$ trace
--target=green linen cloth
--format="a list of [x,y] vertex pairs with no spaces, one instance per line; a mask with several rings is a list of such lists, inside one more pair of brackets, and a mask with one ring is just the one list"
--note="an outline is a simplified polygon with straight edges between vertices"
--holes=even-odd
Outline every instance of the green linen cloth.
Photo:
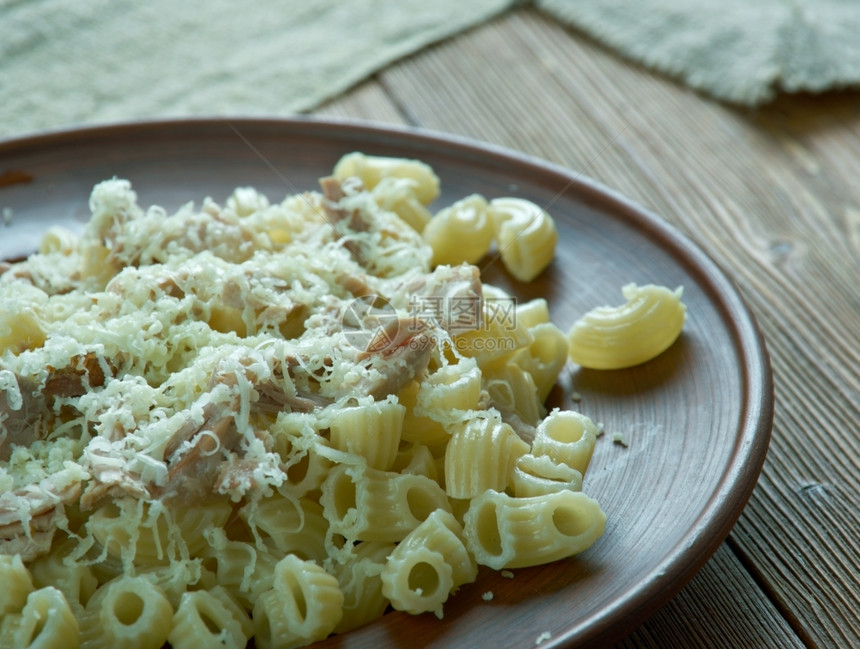
[[860,80],[860,2],[856,0],[536,0],[539,7],[565,23],[575,26],[626,56],[724,101],[753,105],[772,99],[778,90],[818,92],[829,89],[856,85]]
[[0,0],[0,138],[80,124],[195,115],[285,116],[312,109],[394,61],[517,6],[529,4],[576,31],[587,33],[625,56],[674,77],[721,100],[751,105],[771,99],[777,90],[813,92],[860,82],[860,2],[854,0],[532,0],[329,0],[146,0]]
[[395,60],[496,15],[513,4],[511,0],[189,0],[0,0],[0,137],[87,123],[198,115],[285,116],[313,108]]

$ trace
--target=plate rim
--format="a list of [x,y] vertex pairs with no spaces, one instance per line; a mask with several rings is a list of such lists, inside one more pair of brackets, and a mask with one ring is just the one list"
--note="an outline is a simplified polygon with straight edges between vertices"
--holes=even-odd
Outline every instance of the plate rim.
[[350,139],[378,143],[390,142],[413,149],[417,143],[424,148],[471,156],[485,156],[508,161],[556,176],[567,182],[559,194],[570,191],[578,196],[589,195],[599,198],[629,222],[643,223],[659,236],[661,246],[668,244],[674,253],[708,290],[709,299],[719,298],[719,307],[742,355],[741,372],[743,405],[733,451],[716,488],[699,512],[694,525],[683,534],[680,541],[640,581],[601,610],[549,639],[543,646],[553,649],[600,646],[623,639],[670,601],[694,577],[728,537],[756,487],[763,468],[772,433],[774,413],[774,389],[771,365],[765,337],[740,289],[725,270],[695,241],[673,224],[609,186],[583,173],[533,155],[481,140],[428,128],[362,119],[297,115],[289,117],[232,116],[201,116],[107,122],[48,129],[0,139],[0,156],[7,156],[16,152],[69,144],[96,136],[102,138],[112,133],[228,127],[241,134],[241,127],[265,130],[289,131],[303,135],[348,134]]

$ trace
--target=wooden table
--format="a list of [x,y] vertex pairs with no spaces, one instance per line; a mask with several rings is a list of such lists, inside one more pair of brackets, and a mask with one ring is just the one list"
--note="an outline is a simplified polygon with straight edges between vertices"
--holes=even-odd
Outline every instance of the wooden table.
[[845,91],[816,96],[785,96],[760,109],[740,109],[722,105],[622,59],[533,9],[522,8],[398,63],[313,113],[322,116],[356,118],[417,126],[470,137],[532,154],[588,175],[651,209],[689,235],[733,277],[762,327],[772,359],[777,399],[773,437],[763,473],[749,503],[730,536],[704,568],[669,604],[620,644],[624,647],[779,647],[860,647],[860,344],[860,94]]

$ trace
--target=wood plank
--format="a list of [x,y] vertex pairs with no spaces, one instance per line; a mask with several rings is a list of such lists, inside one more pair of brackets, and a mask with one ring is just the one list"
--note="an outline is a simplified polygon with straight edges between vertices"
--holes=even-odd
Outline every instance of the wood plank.
[[[693,237],[734,277],[759,320],[769,344],[777,385],[777,412],[771,449],[760,484],[730,539],[734,548],[811,646],[860,646],[856,601],[860,600],[857,531],[860,527],[856,462],[860,450],[855,422],[860,421],[860,353],[856,345],[860,321],[860,299],[857,292],[860,197],[851,182],[857,178],[857,133],[860,128],[856,93],[828,94],[824,111],[807,98],[787,98],[762,111],[735,111],[624,61],[561,28],[533,10],[522,9],[392,67],[380,75],[384,85],[420,126],[461,134],[521,150],[582,171],[651,208]],[[718,625],[730,633],[737,611],[729,611]],[[834,118],[809,124],[812,115],[833,114]]]
[[312,114],[321,117],[338,119],[372,121],[394,124],[405,125],[407,121],[401,111],[375,77],[373,77],[355,87],[347,93],[327,102],[313,111]]
[[[804,646],[772,603],[767,599],[735,556],[724,543],[714,556],[683,590],[633,634],[617,645],[618,649],[664,649],[668,646],[681,646],[691,649],[723,649],[727,647],[748,647],[782,649],[799,649]],[[717,627],[721,633],[718,637],[711,629],[704,629],[699,617],[703,614],[719,619],[726,614],[731,615],[732,624]]]

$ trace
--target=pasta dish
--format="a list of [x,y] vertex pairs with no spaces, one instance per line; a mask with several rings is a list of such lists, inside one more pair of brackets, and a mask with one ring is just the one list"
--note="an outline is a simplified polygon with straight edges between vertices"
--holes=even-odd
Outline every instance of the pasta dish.
[[461,585],[475,581],[479,565],[502,570],[548,563],[585,551],[604,533],[605,514],[581,488],[599,430],[587,415],[544,407],[548,393],[575,349],[592,353],[622,321],[628,349],[649,319],[673,320],[672,331],[630,362],[641,362],[671,344],[684,321],[680,295],[657,287],[624,287],[629,303],[566,333],[552,323],[545,299],[523,302],[482,281],[475,263],[492,251],[515,278],[528,282],[552,262],[557,235],[551,216],[522,198],[469,196],[433,214],[428,207],[439,195],[439,179],[424,162],[350,154],[343,157],[318,188],[274,203],[253,188],[237,188],[222,206],[209,199],[169,213],[158,207],[142,208],[129,181],[113,178],[97,184],[90,197],[91,218],[80,236],[57,227],[45,233],[39,252],[20,262],[0,265],[0,630],[0,647],[246,647],[298,647],[356,628],[392,610],[443,617],[445,603]]

